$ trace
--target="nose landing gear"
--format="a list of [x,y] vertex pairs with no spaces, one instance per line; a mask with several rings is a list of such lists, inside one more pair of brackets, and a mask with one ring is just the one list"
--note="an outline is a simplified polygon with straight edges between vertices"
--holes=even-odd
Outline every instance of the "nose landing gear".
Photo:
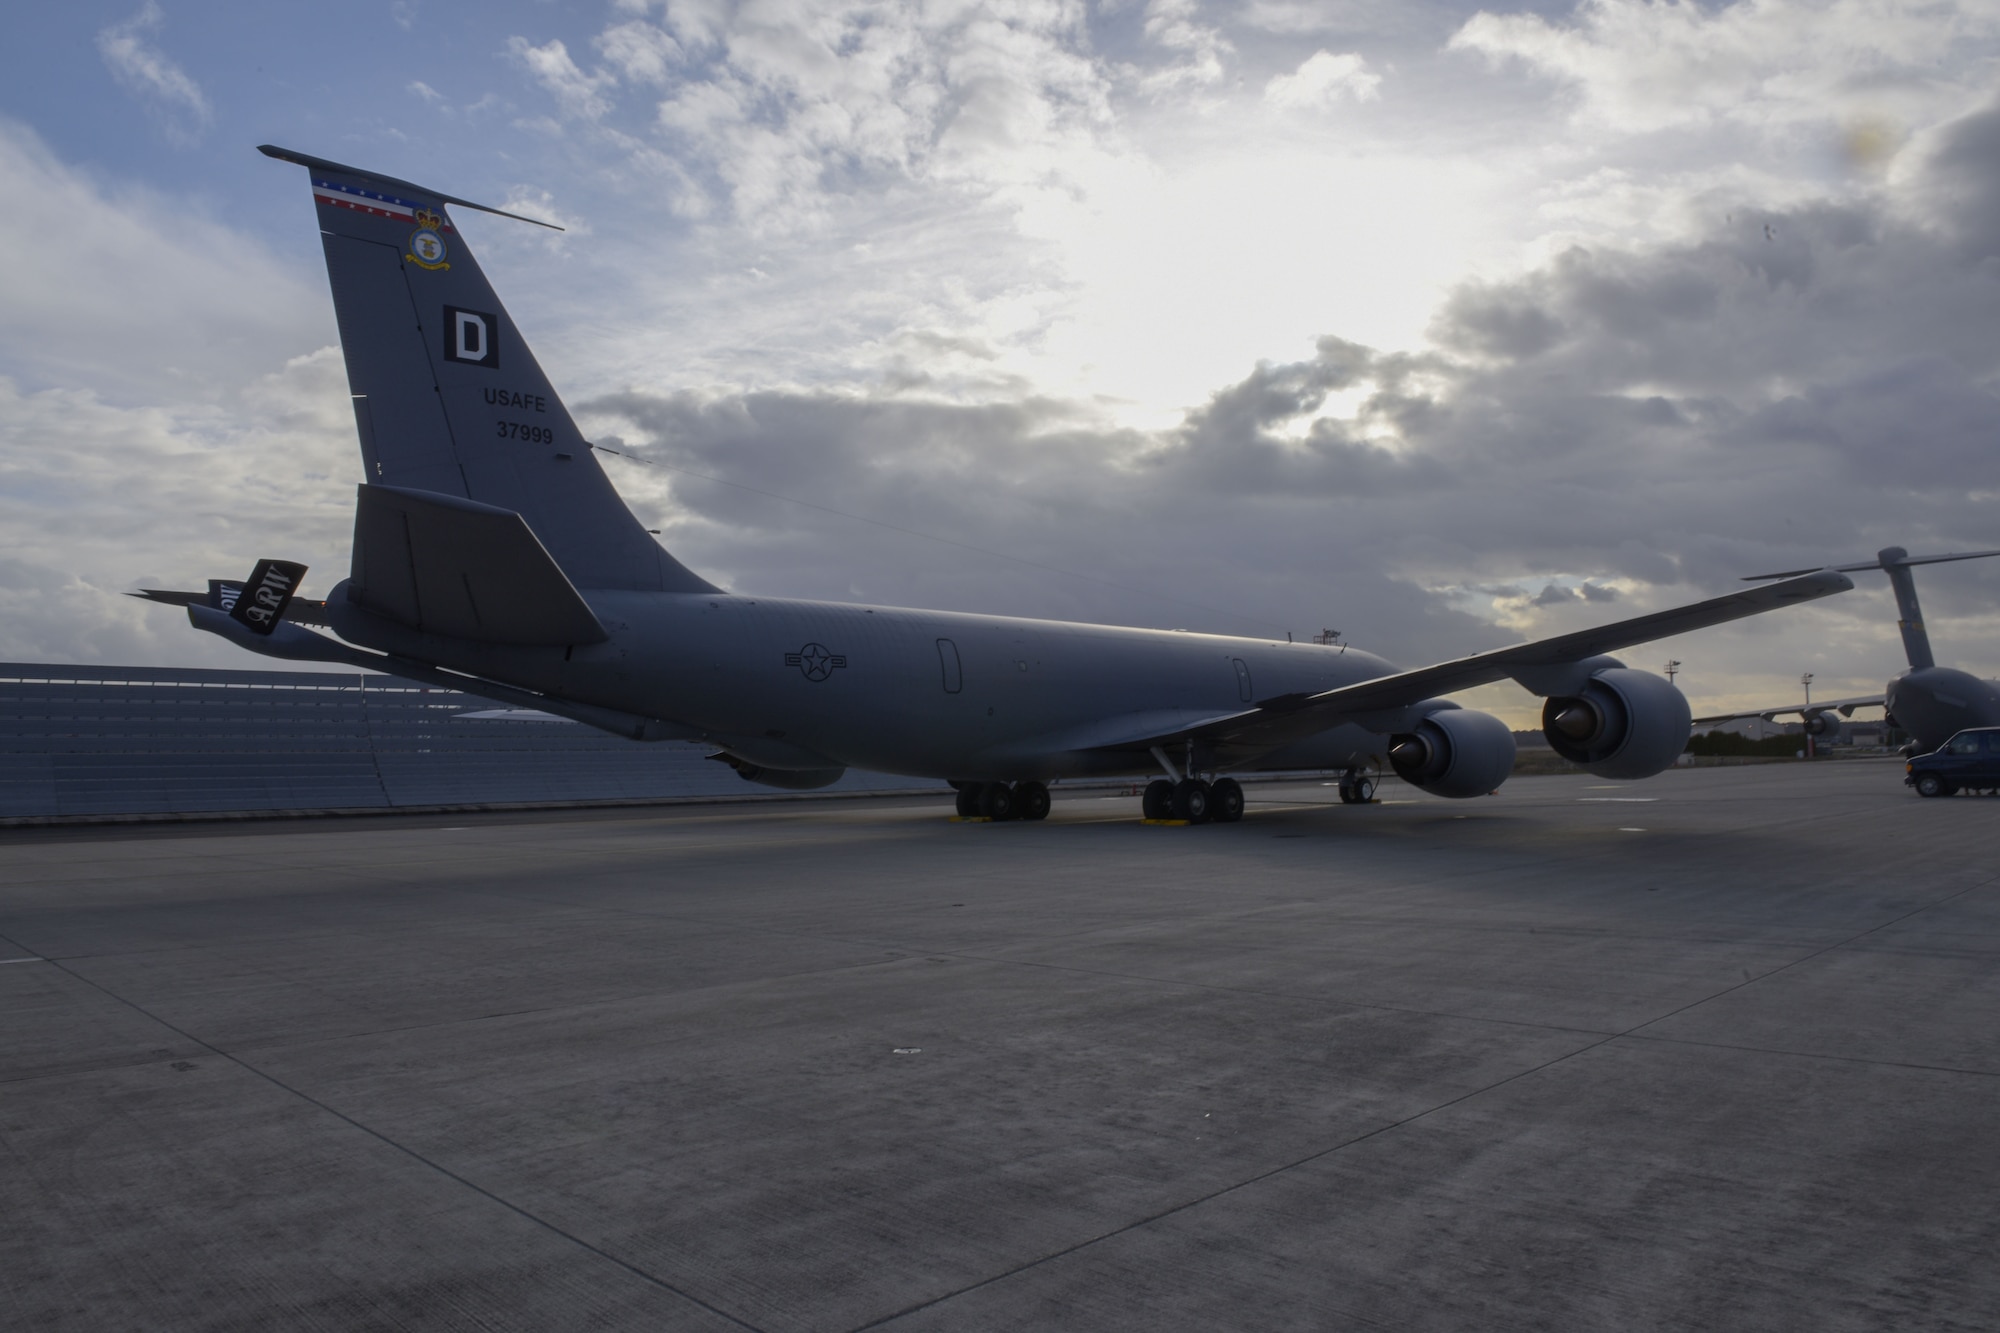
[[1339,780],[1338,791],[1340,802],[1348,804],[1367,804],[1373,800],[1376,788],[1375,778],[1360,773],[1355,769],[1348,769]]

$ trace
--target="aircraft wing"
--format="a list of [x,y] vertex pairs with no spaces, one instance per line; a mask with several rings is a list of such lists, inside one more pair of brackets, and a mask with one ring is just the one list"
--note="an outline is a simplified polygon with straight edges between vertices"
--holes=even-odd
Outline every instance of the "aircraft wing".
[[1844,717],[1851,717],[1854,711],[1861,708],[1886,706],[1885,695],[1872,695],[1763,709],[1750,709],[1715,715],[1693,718],[1693,724],[1697,726],[1710,726],[1733,720],[1758,717],[1770,720],[1783,715],[1837,711]]
[[1838,571],[1822,570],[1681,607],[1373,679],[1316,694],[1283,696],[1258,702],[1257,707],[1194,727],[1149,738],[1141,744],[1159,744],[1192,738],[1230,745],[1273,746],[1312,735],[1345,721],[1358,721],[1376,730],[1395,730],[1401,725],[1393,715],[1425,699],[1575,663],[1620,649],[1723,623],[1851,589],[1854,583]]

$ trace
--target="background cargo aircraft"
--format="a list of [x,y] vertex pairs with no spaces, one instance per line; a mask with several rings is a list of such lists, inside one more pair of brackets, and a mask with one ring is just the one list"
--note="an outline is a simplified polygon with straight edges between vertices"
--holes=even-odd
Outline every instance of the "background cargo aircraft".
[[[1860,708],[1883,707],[1888,724],[1912,733],[1908,753],[1931,753],[1964,728],[2000,726],[2000,686],[1964,671],[1936,666],[1910,570],[1913,566],[1998,556],[2000,550],[1913,556],[1900,546],[1881,549],[1875,560],[1832,567],[1841,573],[1881,568],[1888,576],[1895,594],[1908,669],[1892,678],[1881,695],[1863,696],[1696,718],[1695,725],[1712,725],[1747,717],[1775,718],[1799,713],[1808,736],[1826,735],[1837,726],[1832,714],[1847,718]],[[1797,570],[1750,576],[1745,581],[1785,580],[1808,571]]]
[[1670,683],[1603,654],[1851,588],[1842,573],[1822,571],[1594,629],[1401,672],[1373,655],[1336,646],[727,594],[659,547],[616,493],[449,218],[448,205],[499,212],[403,181],[268,146],[262,152],[309,169],[364,459],[350,574],[321,603],[295,599],[303,567],[263,560],[237,596],[151,593],[187,606],[192,623],[262,654],[361,666],[575,719],[635,738],[704,741],[748,779],[784,788],[825,786],[850,766],[953,781],[962,813],[1034,819],[1047,814],[1050,780],[1157,772],[1143,802],[1147,816],[1232,821],[1243,809],[1238,770],[1344,769],[1343,798],[1366,799],[1361,770],[1385,753],[1397,774],[1432,794],[1461,798],[1493,792],[1511,772],[1516,747],[1506,723],[1437,696],[1508,678],[1545,697],[1544,727],[1556,751],[1605,777],[1644,778],[1671,765],[1689,736],[1688,702]]

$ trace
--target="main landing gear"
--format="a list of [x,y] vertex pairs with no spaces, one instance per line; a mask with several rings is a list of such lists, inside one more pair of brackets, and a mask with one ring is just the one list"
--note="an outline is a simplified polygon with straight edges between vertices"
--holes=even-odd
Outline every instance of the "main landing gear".
[[963,818],[982,818],[997,822],[1020,820],[1037,821],[1044,819],[1050,811],[1051,799],[1046,785],[1035,780],[1010,784],[1002,782],[957,782],[956,813]]
[[1350,768],[1339,778],[1338,795],[1341,802],[1348,804],[1367,804],[1373,800],[1376,788],[1375,778],[1360,773],[1356,768]]
[[1147,786],[1142,797],[1142,813],[1147,820],[1175,820],[1195,824],[1211,822],[1234,823],[1243,818],[1244,792],[1236,780],[1224,777],[1211,784],[1195,777],[1177,780],[1156,779]]

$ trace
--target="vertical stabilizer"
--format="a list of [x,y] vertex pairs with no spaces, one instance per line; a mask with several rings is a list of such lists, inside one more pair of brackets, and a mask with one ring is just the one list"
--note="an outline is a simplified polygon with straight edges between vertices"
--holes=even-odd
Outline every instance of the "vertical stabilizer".
[[659,546],[618,496],[453,224],[447,205],[496,211],[399,180],[265,145],[265,155],[306,166],[310,176],[354,405],[367,483],[454,496],[518,513],[577,588],[716,592]]
[[1900,547],[1889,547],[1878,552],[1879,564],[1891,581],[1898,607],[1899,625],[1909,666],[1914,669],[1935,667],[1934,658],[1923,621],[1906,550]]

